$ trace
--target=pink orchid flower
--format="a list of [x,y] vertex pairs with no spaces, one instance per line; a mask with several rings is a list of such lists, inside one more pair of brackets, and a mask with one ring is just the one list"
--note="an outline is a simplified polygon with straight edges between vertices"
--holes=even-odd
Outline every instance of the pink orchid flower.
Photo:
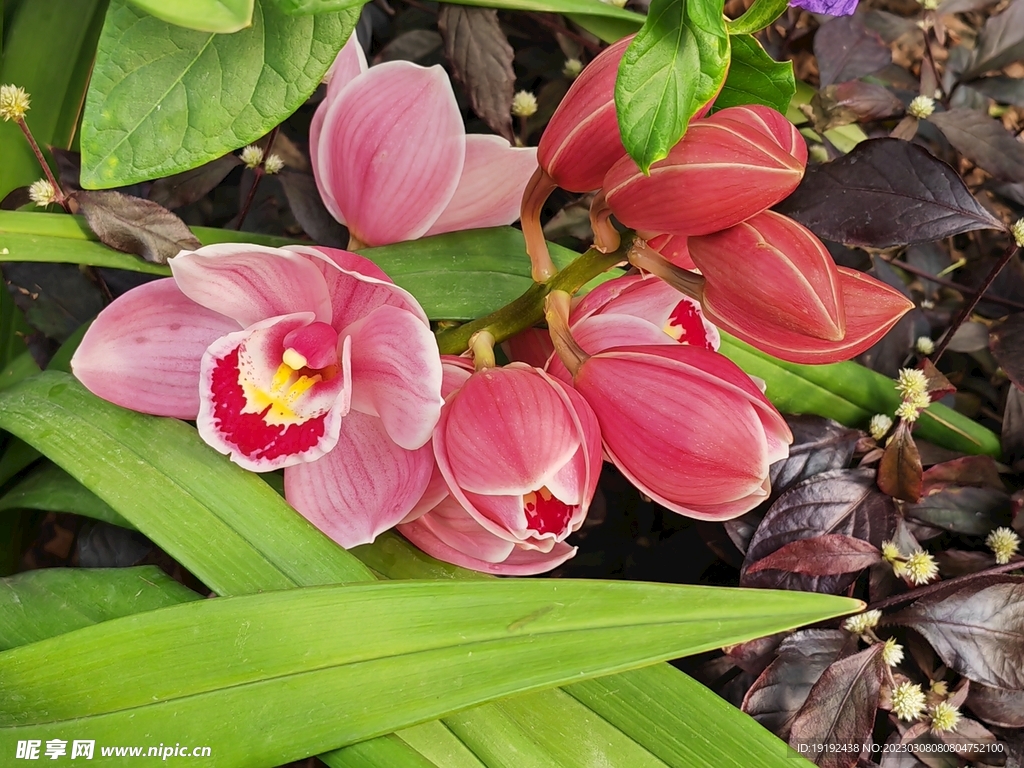
[[578,393],[538,369],[519,363],[472,373],[463,361],[452,359],[445,362],[446,403],[434,435],[435,477],[416,512],[398,529],[418,547],[436,558],[476,570],[507,575],[527,575],[548,571],[573,556],[576,550],[563,540],[582,525],[596,488],[601,466],[601,438],[595,415]]
[[459,230],[512,224],[519,216],[520,201],[527,182],[537,166],[536,148],[512,148],[503,137],[467,133],[448,76],[440,66],[426,68],[404,61],[392,61],[369,68],[354,34],[339,54],[330,72],[326,97],[315,114],[310,131],[310,151],[314,175],[326,207],[337,220],[348,227],[352,239],[350,247],[384,245]]
[[431,475],[432,459],[428,443],[442,407],[440,357],[426,317],[416,300],[365,258],[341,250],[295,246],[277,249],[245,244],[222,244],[180,253],[169,262],[174,278],[154,281],[124,294],[99,314],[72,359],[72,371],[92,393],[124,407],[155,415],[195,420],[203,440],[241,466],[260,473],[285,467],[286,497],[297,510],[343,547],[366,543],[404,518],[422,495]]

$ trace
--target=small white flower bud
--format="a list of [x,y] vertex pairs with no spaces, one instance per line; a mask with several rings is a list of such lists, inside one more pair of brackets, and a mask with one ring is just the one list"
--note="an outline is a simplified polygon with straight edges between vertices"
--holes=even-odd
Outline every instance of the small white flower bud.
[[22,119],[30,104],[30,98],[23,88],[10,84],[0,85],[0,118],[6,121]]
[[926,356],[932,354],[936,348],[934,342],[929,336],[922,336],[917,338],[915,344],[915,348],[918,353]]
[[919,95],[911,101],[907,109],[908,114],[919,119],[924,119],[930,116],[934,112],[935,102],[933,98],[923,95]]
[[57,202],[56,191],[51,183],[45,179],[41,179],[32,183],[29,188],[28,192],[30,200],[38,206],[43,207]]
[[582,62],[576,58],[570,58],[565,61],[562,71],[563,75],[571,79],[575,79],[581,72],[583,67]]
[[264,157],[264,152],[258,145],[248,145],[241,151],[240,159],[246,167],[253,169],[262,164]]
[[264,171],[268,174],[275,174],[279,172],[283,169],[285,164],[282,158],[273,152],[266,157],[264,164]]
[[536,96],[531,92],[525,90],[517,92],[514,96],[511,109],[512,115],[522,118],[527,118],[533,115],[537,112],[538,105]]
[[1015,242],[1018,247],[1024,248],[1024,218],[1018,220],[1012,225],[1010,230]]
[[880,441],[888,432],[892,426],[893,422],[892,418],[885,414],[876,414],[872,416],[869,425],[869,432],[873,439]]
[[992,550],[995,556],[996,563],[1001,565],[1009,563],[1012,558],[1019,548],[1020,542],[1019,536],[1012,530],[1006,527],[999,527],[989,533],[985,540],[986,545]]

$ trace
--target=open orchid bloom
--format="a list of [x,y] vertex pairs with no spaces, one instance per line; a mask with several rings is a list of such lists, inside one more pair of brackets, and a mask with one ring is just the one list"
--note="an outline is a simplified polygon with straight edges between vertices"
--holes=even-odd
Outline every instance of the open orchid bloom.
[[94,394],[124,407],[156,415],[195,420],[203,440],[245,468],[259,472],[285,468],[286,495],[291,504],[343,547],[366,542],[402,519],[417,502],[429,480],[432,460],[427,445],[440,413],[441,366],[436,344],[422,309],[411,295],[394,285],[374,264],[355,254],[329,248],[293,247],[277,249],[244,244],[221,244],[181,253],[169,262],[174,277],[149,283],[118,298],[93,323],[72,360],[72,371]]
[[437,472],[445,483],[444,490],[433,481],[417,511],[427,513],[399,527],[401,532],[423,550],[440,559],[477,570],[510,575],[527,575],[551,570],[576,552],[563,540],[582,524],[594,493],[601,466],[600,432],[594,414],[579,394],[537,369],[517,362],[503,368],[489,368],[470,374],[454,362],[445,362],[446,380],[456,386],[448,395],[433,441]]
[[458,230],[512,224],[519,216],[519,207],[525,185],[537,166],[536,148],[514,148],[497,135],[467,135],[448,76],[440,66],[426,68],[404,61],[393,61],[369,68],[354,34],[337,58],[329,74],[328,91],[310,126],[310,150],[314,175],[325,205],[336,219],[347,226],[355,243],[377,246]]

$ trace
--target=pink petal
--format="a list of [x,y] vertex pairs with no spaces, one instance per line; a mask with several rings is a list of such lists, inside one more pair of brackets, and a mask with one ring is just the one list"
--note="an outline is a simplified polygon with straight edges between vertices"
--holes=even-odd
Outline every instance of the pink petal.
[[471,556],[446,544],[437,536],[426,522],[426,518],[421,518],[415,522],[400,527],[400,532],[415,545],[428,554],[440,560],[474,570],[498,575],[517,576],[533,575],[550,571],[574,556],[577,550],[562,542],[556,543],[551,551],[547,553],[515,547],[509,557],[500,563],[491,563]]
[[422,523],[446,545],[480,560],[491,563],[499,563],[505,560],[515,548],[515,543],[507,539],[491,534],[477,523],[456,500],[449,497],[429,513]]
[[339,372],[331,379],[313,383],[294,398],[285,400],[282,392],[271,399],[278,373],[283,367],[284,339],[293,331],[309,324],[313,318],[312,313],[301,313],[265,320],[244,330],[226,335],[211,345],[202,358],[200,381],[200,406],[197,422],[198,431],[206,442],[244,468],[260,472],[316,460],[332,449],[337,441],[342,417],[349,409],[351,386],[348,343],[343,345]]
[[334,199],[326,178],[319,172],[318,155],[323,123],[330,106],[344,87],[359,75],[368,70],[365,55],[354,31],[345,46],[340,51],[325,77],[328,86],[326,95],[314,114],[310,126],[309,150],[314,177],[323,202],[333,217],[341,223],[345,224],[344,217]]
[[449,494],[447,483],[433,460],[433,467],[429,482],[420,499],[412,509],[401,522],[402,524],[411,522],[431,511],[448,498]]
[[247,244],[226,243],[207,246],[191,252],[183,252],[168,261],[175,280],[183,293],[198,304],[228,316],[246,326],[271,317],[300,312],[314,312],[318,321],[331,321],[331,302],[327,287],[319,269],[306,258],[286,250]]
[[423,494],[430,478],[433,460],[429,446],[410,452],[395,444],[388,436],[380,419],[353,411],[344,417],[336,448],[318,461],[288,467],[285,472],[285,495],[290,504],[322,532],[345,548],[372,542],[379,534],[395,526],[411,511]]
[[[641,345],[677,344],[677,341],[651,322],[643,318],[618,314],[596,314],[588,317],[572,326],[573,337],[582,349],[589,354],[593,355],[615,347]],[[547,367],[547,372],[562,382],[571,383],[572,377],[556,354],[550,360]]]
[[389,436],[402,447],[411,450],[424,445],[430,438],[438,419],[443,401],[441,397],[442,366],[434,335],[414,314],[393,306],[382,306],[342,331],[352,342],[352,407],[362,412],[380,417]]
[[537,368],[543,368],[551,357],[554,349],[547,329],[529,328],[502,342],[502,349],[510,361],[522,362]]
[[332,307],[332,324],[335,328],[342,329],[367,315],[379,306],[394,306],[408,311],[418,317],[425,326],[430,326],[427,316],[418,302],[409,292],[393,284],[387,276],[367,259],[349,252],[318,247],[288,246],[289,250],[308,256],[320,271],[327,285]]
[[[477,372],[449,401],[434,436],[435,454],[450,486],[458,485],[468,492],[490,495],[520,496],[538,489],[574,455],[581,442],[570,414],[553,386],[533,368],[515,363],[503,368],[492,368]],[[500,465],[494,460],[501,456]]]
[[104,399],[130,409],[151,414],[186,419],[195,419],[200,407],[199,384],[201,359],[207,348],[220,337],[239,330],[238,323],[225,316],[200,306],[186,297],[172,279],[161,279],[137,287],[120,297],[102,311],[90,327],[71,361],[73,372],[91,392]]
[[490,135],[471,134],[466,137],[465,164],[455,193],[448,205],[427,232],[427,236],[461,230],[508,225],[519,219],[521,201],[528,181],[537,167],[537,149],[532,147],[513,148],[504,138]]
[[441,67],[423,68],[405,61],[392,61],[373,67],[342,90],[329,107],[322,126],[317,157],[318,174],[324,187],[329,189],[352,234],[366,245],[382,245],[422,237],[454,197],[466,156],[466,140],[462,119],[447,75]]

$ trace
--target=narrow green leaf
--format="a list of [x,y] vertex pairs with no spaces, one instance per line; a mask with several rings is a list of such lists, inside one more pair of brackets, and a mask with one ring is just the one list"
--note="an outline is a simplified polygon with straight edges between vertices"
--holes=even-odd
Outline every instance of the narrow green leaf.
[[56,465],[45,463],[31,471],[28,475],[0,498],[0,513],[8,510],[27,509],[72,513],[124,527],[133,527],[129,522],[94,494]]
[[8,290],[3,290],[0,294],[0,367],[5,367],[11,364],[28,350],[23,338],[32,332],[21,311],[15,304],[13,299]]
[[121,0],[111,0],[99,45],[85,107],[82,132],[82,186],[92,189],[114,187],[174,174],[201,165],[263,136],[301,105],[314,90],[354,27],[359,9],[314,16],[288,16],[267,2],[255,2],[251,27],[228,36],[181,28],[149,15]]
[[168,23],[200,31],[216,33],[231,33],[251,25],[255,0],[175,0],[171,3],[164,0],[129,0],[136,6],[155,17]]
[[727,21],[727,28],[730,35],[749,35],[767,27],[786,11],[788,4],[788,0],[757,0],[737,19]]
[[[39,372],[39,367],[28,351],[26,350],[9,362],[0,373],[0,390],[4,389],[15,384],[20,381]],[[8,293],[5,289],[4,293]]]
[[[827,365],[807,366],[778,360],[738,340],[723,333],[721,351],[747,372],[766,380],[767,386],[766,395],[781,411],[791,413],[811,413],[831,418],[849,426],[865,428],[871,416],[877,413],[893,415],[901,400],[893,380],[854,362],[845,362]],[[999,437],[973,420],[939,403],[932,403],[915,425],[914,434],[937,445],[971,454],[986,454],[998,457],[1001,452]]]
[[[0,746],[12,748],[17,739],[68,738],[85,730],[99,743],[113,743],[129,734],[145,734],[147,742],[210,744],[214,756],[194,764],[255,768],[274,765],[361,740],[520,691],[535,690],[714,648],[858,610],[860,601],[818,594],[621,582],[558,580],[490,580],[457,582],[392,582],[302,589],[190,603],[113,620],[0,653]],[[337,702],[358,702],[358,707],[338,708]],[[125,670],[131,670],[131,685],[123,685]],[[359,632],[338,632],[339,627],[357,627]]]
[[643,23],[644,17],[637,14],[635,19],[629,20],[604,16],[577,14],[565,14],[570,20],[605,42],[612,43],[628,35],[636,33]]
[[715,0],[653,0],[647,21],[624,53],[615,87],[615,102],[623,145],[644,173],[648,173],[651,164],[666,157],[671,148],[681,139],[693,114],[715,96],[724,81],[729,63],[730,44],[722,13],[722,2]]
[[[521,231],[510,227],[457,232],[362,251],[400,285],[415,295],[431,319],[470,320],[490,313],[521,295],[533,284]],[[29,261],[85,264],[162,275],[170,275],[168,266],[149,263],[131,255],[115,251],[96,241],[79,217],[60,215],[0,211],[0,261]],[[276,238],[257,238],[248,233],[197,227],[192,230],[203,244],[241,240],[278,246],[294,242]],[[556,266],[564,267],[579,255],[556,244],[549,244]]]
[[131,568],[103,569],[53,568],[30,571],[0,580],[0,651],[36,642],[101,622],[142,612],[202,599],[199,595],[173,580],[155,565]]
[[[4,30],[4,53],[0,66],[0,84],[12,83],[24,88],[31,96],[31,107],[25,119],[45,154],[48,146],[70,149],[76,131],[83,97],[106,6],[106,0],[46,0],[46,2],[22,2],[15,10],[9,28]],[[16,123],[0,121],[0,200],[15,188],[27,185],[42,177],[42,170]]]
[[[592,16],[617,19],[633,23],[638,27],[643,23],[643,15],[596,0],[448,0],[455,4],[515,11],[586,14]],[[361,6],[364,0],[272,0],[283,13],[303,15],[326,13]]]
[[[300,583],[326,583],[371,578],[368,571],[305,521],[259,477],[243,470],[205,444],[192,427],[175,420],[152,417],[122,409],[91,395],[71,375],[55,372],[45,372],[0,393],[0,426],[48,456],[218,593],[234,594],[264,589],[284,589]],[[258,515],[259,525],[251,524]]]
[[775,62],[752,36],[735,34],[731,37],[732,59],[727,77],[714,105],[716,109],[746,104],[763,104],[785,114],[795,93],[796,88],[792,62]]

